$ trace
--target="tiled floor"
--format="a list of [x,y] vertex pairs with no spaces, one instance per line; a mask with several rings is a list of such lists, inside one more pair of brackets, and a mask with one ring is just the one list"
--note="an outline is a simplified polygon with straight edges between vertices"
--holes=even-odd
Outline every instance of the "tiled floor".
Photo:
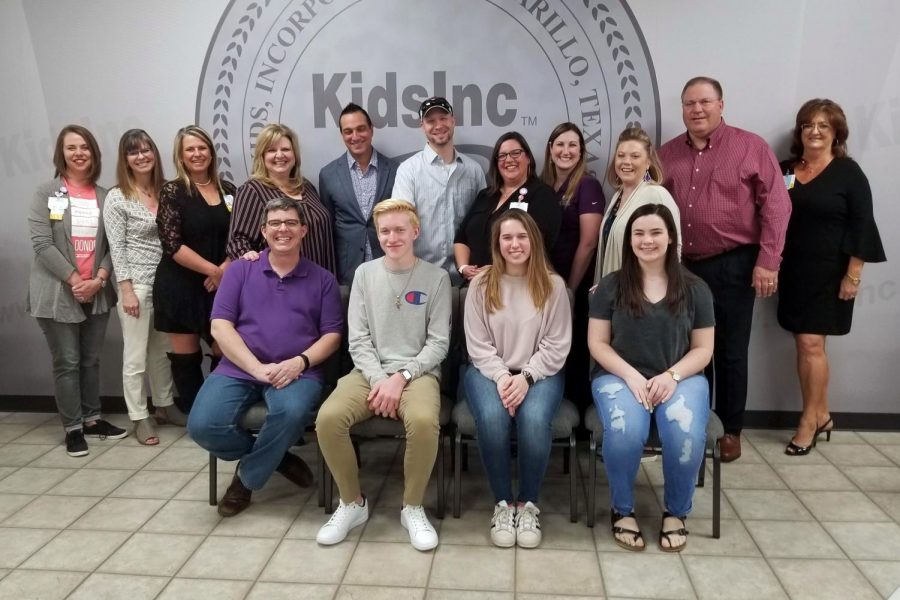
[[[474,450],[464,481],[462,519],[434,520],[442,541],[435,552],[420,553],[411,548],[398,520],[402,491],[402,455],[399,441],[376,441],[363,445],[363,483],[374,510],[367,526],[336,547],[317,547],[314,534],[326,518],[313,490],[300,491],[277,474],[255,498],[250,510],[224,521],[207,502],[207,458],[178,427],[161,428],[162,444],[156,448],[140,447],[133,438],[91,443],[88,458],[67,457],[55,414],[0,414],[0,598],[127,598],[247,598],[484,599],[604,597],[611,598],[823,598],[858,599],[889,597],[900,585],[900,433],[838,432],[809,456],[795,459],[781,453],[787,434],[780,431],[747,431],[743,459],[723,467],[724,496],[721,540],[711,539],[711,488],[697,490],[689,546],[683,554],[665,554],[655,548],[662,480],[659,461],[644,464],[637,488],[637,512],[650,547],[642,555],[621,551],[613,542],[607,526],[608,494],[601,471],[599,478],[597,527],[585,527],[583,478],[579,489],[580,523],[568,522],[568,494],[560,457],[555,454],[541,503],[544,540],[540,550],[497,549],[489,544],[488,533],[491,500]],[[220,462],[219,493],[230,481],[230,465]],[[298,450],[314,462],[314,444]],[[433,481],[427,501],[433,507],[436,489]],[[586,475],[586,456],[581,456],[582,475]],[[122,415],[111,419],[124,426]]]

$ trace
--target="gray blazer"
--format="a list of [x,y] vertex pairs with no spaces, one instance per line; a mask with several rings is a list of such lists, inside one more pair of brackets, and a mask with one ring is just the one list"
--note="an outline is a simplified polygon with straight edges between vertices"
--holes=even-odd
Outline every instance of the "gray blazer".
[[[333,216],[335,242],[338,267],[338,279],[342,285],[351,285],[356,268],[364,261],[366,240],[368,236],[374,258],[381,257],[383,253],[380,247],[371,217],[363,215],[356,198],[349,170],[346,152],[320,170],[318,190],[321,200]],[[395,161],[376,150],[378,166],[375,203],[390,198],[398,165]]]
[[[48,198],[54,196],[63,184],[58,177],[39,186],[29,208],[28,220],[34,255],[30,272],[29,289],[26,309],[33,317],[50,318],[58,322],[69,323],[83,322],[86,318],[82,306],[75,298],[66,281],[77,268],[74,248],[71,239],[71,209],[66,209],[62,220],[53,220],[49,218]],[[96,242],[95,262],[92,273],[95,277],[99,269],[104,268],[112,275],[112,263],[103,225],[103,205],[108,190],[95,185],[95,191],[100,211]],[[111,282],[95,296],[91,314],[102,314],[108,312],[115,304],[117,298]]]

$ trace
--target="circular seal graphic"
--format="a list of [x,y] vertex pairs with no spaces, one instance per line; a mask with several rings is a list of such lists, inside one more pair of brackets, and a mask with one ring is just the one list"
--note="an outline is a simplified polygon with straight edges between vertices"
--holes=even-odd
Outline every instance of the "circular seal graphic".
[[410,0],[233,0],[224,11],[208,49],[197,95],[196,122],[212,134],[223,177],[240,184],[249,173],[256,136],[265,124],[278,121],[295,129],[301,139],[302,171],[313,181],[319,169],[344,151],[337,125],[341,108],[351,101],[367,109],[377,130],[374,143],[382,153],[401,159],[425,146],[416,110],[423,99],[433,95],[446,97],[454,107],[457,148],[486,164],[496,137],[509,130],[519,130],[530,142],[539,161],[550,130],[566,120],[579,124],[586,138],[588,169],[603,176],[620,130],[639,125],[657,140],[660,126],[659,99],[652,59],[635,17],[624,0],[455,0],[453,4]]

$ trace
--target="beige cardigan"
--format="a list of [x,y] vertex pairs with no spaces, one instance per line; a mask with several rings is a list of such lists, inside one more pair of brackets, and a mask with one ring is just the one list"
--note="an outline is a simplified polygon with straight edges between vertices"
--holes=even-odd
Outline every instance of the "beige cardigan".
[[644,182],[640,183],[632,194],[619,209],[609,233],[605,252],[603,251],[602,234],[606,223],[611,214],[611,209],[621,196],[621,189],[616,192],[608,204],[601,224],[594,278],[594,286],[604,276],[621,268],[623,243],[627,224],[634,211],[641,206],[648,204],[662,204],[670,210],[674,218],[679,241],[677,249],[680,258],[682,245],[681,243],[680,212],[672,197],[666,188],[653,182]]

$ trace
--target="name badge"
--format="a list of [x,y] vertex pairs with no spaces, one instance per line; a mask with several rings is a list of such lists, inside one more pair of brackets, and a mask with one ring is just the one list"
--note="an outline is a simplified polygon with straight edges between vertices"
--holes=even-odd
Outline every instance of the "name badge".
[[784,175],[784,179],[787,190],[793,189],[795,182],[795,174],[791,173],[791,174]]
[[234,200],[232,195],[228,194],[224,195],[223,200],[225,204],[228,211],[228,212],[232,212],[233,204]]
[[511,202],[510,205],[510,209],[517,209],[521,210],[525,212],[528,212],[528,203],[526,202]]
[[48,197],[48,208],[50,212],[50,220],[62,220],[66,209],[70,205],[67,197],[52,196],[54,197]]

